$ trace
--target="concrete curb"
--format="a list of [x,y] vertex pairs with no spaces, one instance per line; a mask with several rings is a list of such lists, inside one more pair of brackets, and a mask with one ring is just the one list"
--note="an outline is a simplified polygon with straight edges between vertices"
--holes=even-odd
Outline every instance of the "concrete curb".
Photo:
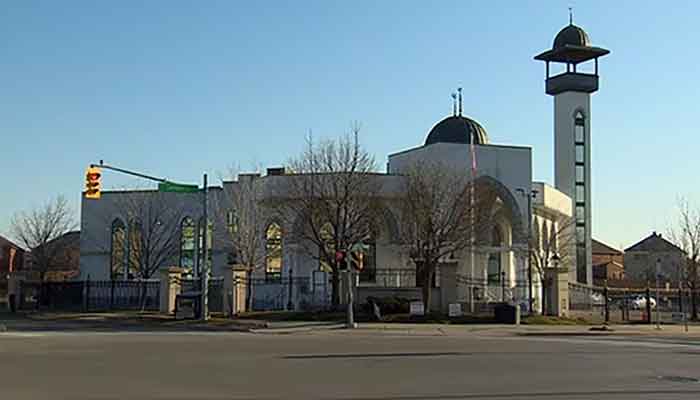
[[332,324],[321,324],[297,326],[285,327],[273,327],[261,328],[257,329],[253,328],[249,330],[250,333],[261,334],[279,334],[277,335],[300,333],[316,331],[329,330],[334,330],[346,328],[344,323],[334,323]]

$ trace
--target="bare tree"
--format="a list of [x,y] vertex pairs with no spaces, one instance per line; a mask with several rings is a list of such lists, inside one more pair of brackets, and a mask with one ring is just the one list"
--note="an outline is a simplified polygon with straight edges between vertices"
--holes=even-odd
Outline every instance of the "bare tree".
[[339,289],[339,271],[342,267],[335,257],[337,251],[346,251],[372,235],[372,226],[379,207],[379,196],[382,185],[376,170],[375,159],[361,145],[358,138],[360,127],[354,123],[350,133],[335,140],[326,140],[316,143],[309,136],[305,151],[299,156],[289,161],[289,175],[282,185],[274,189],[273,200],[277,215],[292,232],[293,237],[310,256],[320,261],[332,271],[332,303],[335,308],[340,304]]
[[123,249],[128,249],[128,271],[130,275],[142,281],[141,306],[145,308],[146,294],[146,280],[150,279],[160,268],[177,263],[181,241],[180,225],[184,217],[182,203],[170,201],[175,194],[145,190],[119,192],[115,201],[115,211],[126,219],[127,229],[127,234],[114,236],[112,246],[118,246]]
[[444,259],[452,258],[465,249],[473,248],[484,234],[492,228],[492,220],[493,198],[485,187],[472,180],[462,171],[458,171],[439,162],[418,162],[407,168],[402,191],[399,198],[401,242],[409,249],[409,256],[416,266],[418,283],[422,288],[422,295],[425,313],[429,311],[431,300],[431,288],[436,269]]
[[27,249],[31,251],[30,259],[31,263],[31,268],[39,273],[40,281],[44,281],[48,270],[62,266],[65,260],[66,253],[65,249],[56,239],[77,228],[77,223],[65,197],[59,196],[43,205],[29,211],[16,213],[11,222],[11,231],[13,236]]
[[677,219],[673,226],[669,231],[669,239],[684,252],[682,264],[679,273],[679,281],[690,290],[691,310],[691,320],[698,320],[698,292],[700,281],[700,271],[698,267],[700,260],[700,209],[693,206],[685,199],[680,198],[678,202],[678,212]]
[[530,262],[533,270],[536,274],[540,281],[541,287],[542,309],[543,315],[545,312],[545,308],[548,303],[547,295],[547,289],[551,286],[546,277],[546,270],[552,267],[552,260],[555,255],[559,258],[560,265],[567,265],[576,261],[575,240],[575,222],[574,218],[563,215],[558,215],[554,219],[547,222],[541,227],[536,220],[532,231],[529,236],[529,244]]
[[[264,235],[265,225],[269,214],[263,205],[263,183],[259,178],[259,173],[247,174],[242,174],[231,168],[229,174],[234,180],[229,187],[225,187],[221,197],[214,207],[214,211],[217,215],[217,219],[226,221],[227,229],[224,246],[229,252],[229,262],[244,266],[249,276],[255,271],[264,268],[266,259]],[[252,307],[253,295],[249,292],[248,298],[251,303],[248,307]],[[249,283],[248,290],[252,290],[253,286]]]

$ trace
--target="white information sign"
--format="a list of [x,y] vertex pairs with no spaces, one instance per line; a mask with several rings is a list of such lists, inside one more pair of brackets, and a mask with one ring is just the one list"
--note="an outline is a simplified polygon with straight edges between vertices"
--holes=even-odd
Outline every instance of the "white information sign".
[[451,317],[459,317],[463,315],[462,312],[462,305],[459,303],[451,303],[450,305],[449,303],[448,316]]
[[410,315],[424,316],[424,311],[423,302],[421,301],[413,301],[411,302],[410,303]]

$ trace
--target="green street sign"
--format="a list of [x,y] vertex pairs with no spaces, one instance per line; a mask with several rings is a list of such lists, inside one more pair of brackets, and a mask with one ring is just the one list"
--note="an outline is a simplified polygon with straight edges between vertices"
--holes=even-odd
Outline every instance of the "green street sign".
[[166,181],[158,184],[158,192],[166,192],[189,193],[195,193],[200,191],[199,185],[186,184],[182,184],[171,182]]

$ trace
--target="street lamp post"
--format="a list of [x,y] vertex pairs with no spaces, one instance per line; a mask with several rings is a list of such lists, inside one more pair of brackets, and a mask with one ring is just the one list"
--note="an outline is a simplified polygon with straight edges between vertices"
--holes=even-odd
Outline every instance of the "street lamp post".
[[537,190],[530,190],[528,194],[524,188],[518,188],[515,190],[527,199],[528,217],[528,229],[527,238],[528,242],[527,244],[528,248],[527,254],[528,276],[528,305],[529,313],[533,314],[533,305],[534,301],[532,279],[531,251],[532,251],[531,245],[532,239],[532,205],[531,200],[535,197],[538,192]]

